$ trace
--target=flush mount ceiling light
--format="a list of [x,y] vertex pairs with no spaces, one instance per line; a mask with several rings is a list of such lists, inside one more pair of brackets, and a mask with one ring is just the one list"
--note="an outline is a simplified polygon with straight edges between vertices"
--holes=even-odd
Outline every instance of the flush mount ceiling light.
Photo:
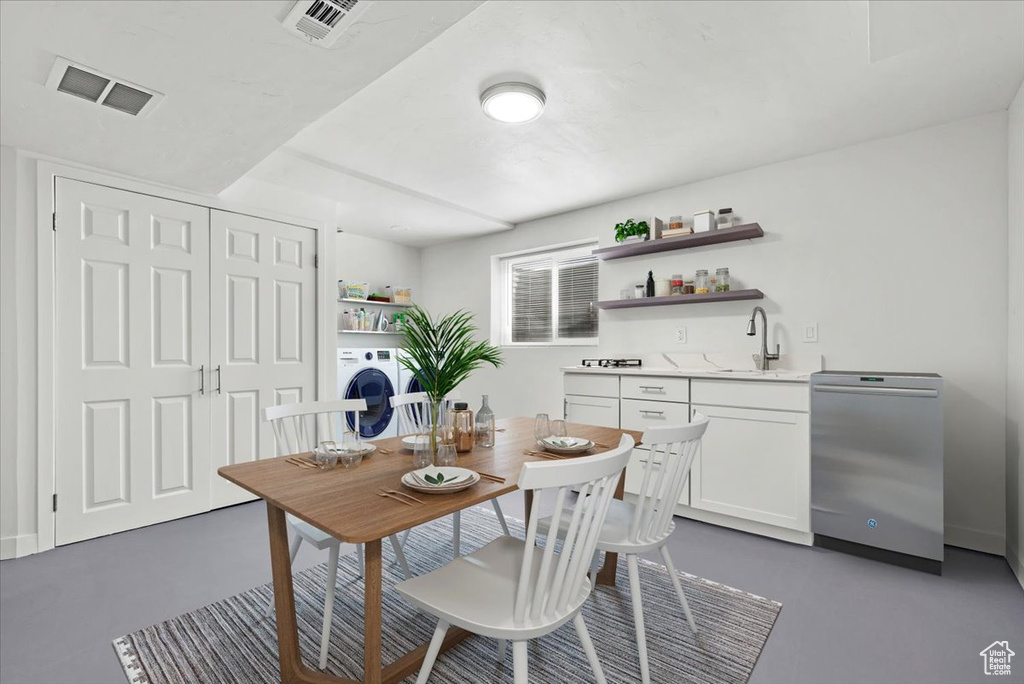
[[480,99],[482,110],[487,117],[499,122],[513,124],[527,123],[536,120],[543,113],[546,102],[544,93],[536,87],[525,83],[516,82],[498,83],[488,88],[481,94]]

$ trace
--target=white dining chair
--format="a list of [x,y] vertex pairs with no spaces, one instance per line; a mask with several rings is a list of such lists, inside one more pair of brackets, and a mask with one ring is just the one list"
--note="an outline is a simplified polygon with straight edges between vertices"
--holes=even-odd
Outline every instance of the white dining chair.
[[[334,441],[340,444],[347,427],[345,423],[347,411],[355,414],[355,425],[359,425],[359,412],[366,410],[365,399],[351,399],[326,402],[307,402],[267,407],[263,409],[263,418],[272,424],[278,456],[308,452],[323,441]],[[334,603],[341,541],[291,514],[286,514],[286,520],[293,533],[290,548],[290,559],[293,564],[303,540],[319,550],[328,549],[329,555],[319,666],[322,670],[326,665]],[[398,538],[392,534],[389,538],[405,578],[410,578],[411,574]],[[359,573],[362,573],[362,544],[357,544]],[[269,616],[274,606],[274,599],[272,595],[264,616]]]
[[[406,393],[391,397],[391,405],[398,414],[398,423],[399,435],[414,435],[431,425],[433,410],[426,392]],[[452,514],[453,526],[453,558],[461,557],[461,512],[457,511]],[[504,535],[509,535],[509,529],[498,500],[492,498],[491,503]],[[446,410],[452,402],[453,397],[447,397],[443,400],[441,410]],[[411,531],[407,530],[402,538],[403,546]]]
[[[645,430],[642,443],[649,446],[649,456],[645,464],[636,504],[614,499],[599,534],[592,564],[592,576],[596,576],[599,551],[626,555],[642,683],[648,684],[650,680],[639,579],[638,556],[654,550],[659,550],[680,602],[687,622],[692,632],[696,635],[697,629],[666,543],[675,528],[673,512],[685,486],[694,459],[710,419],[696,412],[691,423],[683,426],[652,427]],[[542,533],[547,532],[552,520],[560,520],[560,530],[572,522],[563,514],[543,518],[539,523]]]
[[[518,478],[519,489],[534,492],[525,542],[507,535],[464,557],[458,558],[440,569],[399,583],[396,590],[415,607],[439,618],[416,682],[426,683],[450,625],[499,640],[499,659],[503,661],[508,641],[512,641],[514,683],[528,683],[527,641],[546,635],[572,620],[597,683],[604,684],[605,678],[580,610],[593,589],[586,573],[620,475],[628,460],[635,441],[624,434],[617,448],[603,454],[555,462],[533,462],[524,464]],[[565,515],[570,522],[563,535],[548,535],[545,545],[537,541],[539,513],[544,499],[554,499],[555,516]],[[574,497],[572,487],[579,486],[580,494]]]

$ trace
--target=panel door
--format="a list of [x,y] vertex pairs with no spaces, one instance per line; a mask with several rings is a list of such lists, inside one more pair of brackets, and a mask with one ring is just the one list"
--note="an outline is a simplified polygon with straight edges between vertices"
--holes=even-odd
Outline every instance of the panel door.
[[60,545],[209,510],[210,495],[209,408],[201,392],[201,368],[209,356],[209,265],[209,209],[68,179],[56,179],[57,404],[56,428],[56,544]]
[[806,532],[809,528],[809,427],[807,414],[779,411],[694,405],[693,410],[707,416],[710,421],[691,472],[691,506],[741,518]]
[[564,417],[567,422],[615,428],[619,428],[619,400],[610,398],[572,395],[566,395],[564,403]]
[[315,230],[213,209],[211,213],[211,348],[213,424],[212,457],[212,506],[219,507],[253,499],[252,495],[218,476],[215,469],[227,465],[276,456],[272,429],[260,419],[263,407],[316,399],[316,355]]

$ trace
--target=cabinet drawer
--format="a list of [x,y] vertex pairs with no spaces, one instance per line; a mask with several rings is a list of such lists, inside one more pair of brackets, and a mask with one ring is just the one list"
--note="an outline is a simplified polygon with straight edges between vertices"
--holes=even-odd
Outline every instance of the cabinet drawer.
[[622,376],[620,382],[621,398],[642,399],[684,403],[689,401],[689,378],[671,378],[652,376]]
[[809,388],[807,384],[758,381],[742,381],[693,379],[691,386],[691,403],[723,406],[742,407],[803,412],[809,412]]
[[690,408],[688,404],[675,403],[645,400],[624,399],[620,403],[621,416],[620,421],[621,428],[643,431],[651,427],[689,424],[689,412]]
[[580,395],[615,398],[619,398],[619,375],[595,375],[566,373],[563,380],[564,394],[569,395]]
[[564,404],[564,417],[567,422],[615,428],[619,428],[619,400],[615,398],[567,395]]

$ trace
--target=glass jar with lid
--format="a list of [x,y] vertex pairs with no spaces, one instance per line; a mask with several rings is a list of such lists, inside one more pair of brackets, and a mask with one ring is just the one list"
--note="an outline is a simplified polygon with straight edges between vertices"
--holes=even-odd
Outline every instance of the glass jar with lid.
[[729,270],[726,266],[725,268],[718,268],[716,271],[716,283],[714,287],[714,292],[728,292],[730,289],[730,279]]
[[674,274],[671,278],[671,295],[679,295],[683,294],[683,289],[684,283],[682,274]]
[[708,270],[704,269],[696,270],[695,285],[695,294],[705,294],[709,293],[709,283]]
[[454,431],[456,451],[461,453],[471,451],[475,443],[474,412],[468,409],[468,404],[464,402],[456,402],[451,412],[451,418]]

